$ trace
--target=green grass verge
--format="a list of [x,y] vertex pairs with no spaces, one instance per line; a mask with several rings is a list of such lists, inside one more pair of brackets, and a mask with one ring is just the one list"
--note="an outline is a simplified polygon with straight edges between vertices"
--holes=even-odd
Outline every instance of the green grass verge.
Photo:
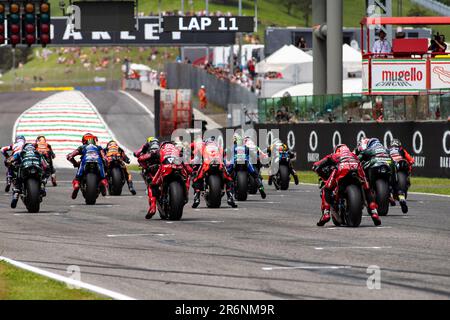
[[[450,195],[450,179],[442,178],[413,177],[411,179],[411,187],[408,191],[413,192],[434,193],[437,194]],[[305,183],[309,183],[318,184],[318,180],[317,176],[314,172],[310,171],[298,171],[300,182]]]
[[70,289],[65,284],[15,267],[5,262],[0,261],[0,300],[105,300],[110,299],[87,291],[86,290]]

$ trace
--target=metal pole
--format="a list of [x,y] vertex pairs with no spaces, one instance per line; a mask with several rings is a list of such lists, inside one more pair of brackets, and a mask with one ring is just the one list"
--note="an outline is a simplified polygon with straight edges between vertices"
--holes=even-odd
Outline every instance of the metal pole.
[[255,27],[254,32],[257,33],[258,31],[258,15],[257,0],[254,0],[254,10],[255,14],[254,12],[255,19],[254,17],[255,23]]
[[[326,94],[326,84],[327,62],[326,56],[327,50],[325,38],[321,36],[319,30],[316,30],[313,34],[312,39],[313,37],[313,95],[322,95]],[[316,0],[312,2],[312,19],[313,25],[317,27],[326,23],[326,0]]]
[[205,0],[205,7],[206,15],[209,15],[209,1],[207,0]]
[[326,41],[327,47],[327,94],[342,94],[343,86],[342,87],[343,75],[343,67],[342,65],[343,61],[342,56],[343,34],[343,0],[327,0],[327,37]]
[[[238,66],[241,66],[242,60],[242,33],[239,33],[238,37],[239,39],[238,60]],[[241,16],[242,16],[242,0],[239,0],[239,11],[238,15]]]
[[158,9],[159,25],[159,32],[161,32],[162,19],[161,14],[161,0],[158,0]]
[[13,60],[12,66],[13,72],[13,91],[17,90],[16,89],[16,70],[15,66],[16,54],[15,48],[12,48]]
[[181,0],[181,11],[184,15],[184,0]]

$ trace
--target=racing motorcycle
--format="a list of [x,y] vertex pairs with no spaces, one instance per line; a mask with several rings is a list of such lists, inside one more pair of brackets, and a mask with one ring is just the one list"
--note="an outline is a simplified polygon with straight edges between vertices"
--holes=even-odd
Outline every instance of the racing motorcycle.
[[124,171],[122,167],[122,161],[120,157],[114,155],[112,156],[107,168],[106,172],[106,176],[108,181],[108,189],[110,195],[116,196],[120,196],[122,192],[123,187],[126,181],[125,175]]
[[391,168],[392,160],[384,158],[375,157],[363,164],[363,167],[365,172],[371,188],[375,193],[375,199],[378,206],[378,214],[381,216],[387,216],[389,209],[390,185],[392,171]]
[[166,156],[162,145],[161,148],[161,165],[160,169],[162,173],[162,182],[159,191],[159,195],[157,202],[157,206],[161,219],[175,220],[179,220],[182,218],[184,206],[188,201],[188,191],[186,187],[186,182],[189,178],[189,174],[184,167],[181,157],[168,154]]
[[236,154],[234,156],[234,180],[235,196],[238,201],[244,201],[247,199],[248,193],[249,178],[248,169],[248,160],[245,146],[237,146],[235,150],[236,150]]
[[289,168],[291,159],[288,151],[279,150],[278,159],[278,171],[273,177],[273,183],[276,189],[286,190],[289,188],[290,178],[290,172]]
[[[350,227],[358,227],[361,223],[364,204],[364,200],[362,184],[357,172],[357,168],[349,170],[349,171],[337,181],[336,187],[333,191],[330,205],[332,209],[331,214],[332,220],[335,226],[340,226],[344,225]],[[326,176],[331,173],[332,168],[326,168],[322,169]],[[321,190],[324,186],[324,183],[322,179],[319,180]]]
[[103,161],[97,151],[96,147],[90,145],[86,147],[86,154],[82,158],[79,165],[84,167],[83,170],[83,174],[80,180],[80,188],[84,198],[87,205],[95,205],[97,199],[100,193],[100,185],[101,177],[100,170],[99,161]]
[[396,170],[397,186],[398,190],[400,190],[404,191],[405,199],[407,198],[407,193],[410,186],[409,176],[410,174],[410,168],[408,162],[404,159],[403,158],[398,160],[394,159],[393,159],[395,164]]
[[221,205],[221,199],[225,193],[223,189],[224,183],[223,175],[223,171],[225,170],[219,148],[215,145],[206,145],[204,153],[205,151],[203,166],[203,170],[205,174],[205,185],[204,198],[208,208],[219,208]]
[[17,176],[20,185],[19,189],[21,190],[20,197],[27,209],[29,213],[38,213],[40,209],[40,204],[45,194],[45,186],[44,171],[42,167],[40,159],[36,156],[34,152],[26,152],[22,158],[21,164],[19,166]]

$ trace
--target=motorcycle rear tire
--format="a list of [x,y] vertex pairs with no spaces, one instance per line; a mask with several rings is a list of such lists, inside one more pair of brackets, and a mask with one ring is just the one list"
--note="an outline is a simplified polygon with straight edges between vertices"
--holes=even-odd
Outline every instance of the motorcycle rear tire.
[[34,178],[30,178],[26,180],[25,184],[26,192],[26,196],[25,201],[26,207],[29,213],[38,213],[40,209],[40,181]]
[[401,171],[397,173],[398,179],[398,188],[399,190],[403,190],[405,194],[405,199],[407,198],[408,184],[407,179],[407,175],[405,172]]
[[258,191],[257,184],[255,178],[253,176],[249,175],[248,178],[248,193],[251,194],[256,194]]
[[279,166],[280,185],[281,190],[288,190],[290,181],[289,168],[285,165],[283,164]]
[[243,201],[247,200],[247,195],[248,189],[247,191],[248,185],[248,173],[245,171],[238,171],[237,174],[236,181],[237,179],[236,194],[236,199],[239,201]]
[[184,204],[185,204],[184,197],[184,191],[182,186],[180,182],[178,181],[174,181],[170,183],[169,188],[169,203],[170,207],[169,212],[169,220],[181,220],[183,212]]
[[208,189],[209,189],[207,198],[205,200],[208,208],[220,208],[221,204],[222,192],[222,184],[221,179],[219,176],[215,175],[210,175],[207,182],[208,184]]
[[363,207],[363,199],[362,195],[361,188],[352,184],[347,186],[345,191],[346,203],[346,220],[348,227],[358,227],[361,223]]
[[376,202],[378,206],[378,214],[381,216],[385,216],[388,214],[389,208],[389,187],[388,182],[382,179],[378,179],[375,183]]
[[111,171],[111,179],[112,183],[111,188],[111,192],[110,194],[115,196],[119,196],[122,194],[123,182],[122,172],[121,168],[117,167],[113,167]]
[[94,173],[88,173],[86,177],[86,184],[85,201],[86,205],[95,205],[97,197],[98,197],[98,179],[96,174]]

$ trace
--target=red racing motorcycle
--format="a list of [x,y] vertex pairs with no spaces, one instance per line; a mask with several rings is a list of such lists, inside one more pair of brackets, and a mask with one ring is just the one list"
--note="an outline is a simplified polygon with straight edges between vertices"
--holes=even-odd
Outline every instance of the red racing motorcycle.
[[184,206],[188,201],[189,173],[187,167],[182,160],[179,149],[177,149],[175,145],[169,142],[161,143],[160,154],[161,164],[155,176],[154,181],[159,187],[159,196],[157,202],[157,206],[161,219],[175,220],[179,220],[182,218]]
[[[337,183],[332,195],[332,200],[330,204],[332,209],[331,212],[332,221],[337,226],[345,225],[351,227],[358,227],[361,222],[364,205],[364,194],[362,186],[362,183],[358,174],[358,167],[354,165],[354,168],[349,168],[340,171],[341,173],[336,179]],[[334,167],[327,167],[322,169],[324,175],[329,176]],[[324,183],[322,179],[319,179],[322,188],[324,187]]]

